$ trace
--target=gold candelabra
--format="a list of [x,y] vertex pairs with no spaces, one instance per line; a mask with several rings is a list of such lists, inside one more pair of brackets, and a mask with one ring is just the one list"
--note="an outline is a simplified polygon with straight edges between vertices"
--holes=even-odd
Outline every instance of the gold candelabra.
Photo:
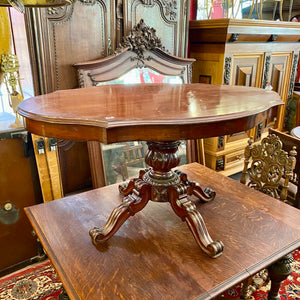
[[22,123],[16,111],[17,106],[22,102],[24,98],[21,85],[19,74],[19,62],[16,55],[12,54],[1,55],[1,70],[3,74],[4,83],[5,83],[9,97],[9,105],[13,110],[15,114],[15,119],[14,123],[10,125],[10,127],[17,128],[22,127]]

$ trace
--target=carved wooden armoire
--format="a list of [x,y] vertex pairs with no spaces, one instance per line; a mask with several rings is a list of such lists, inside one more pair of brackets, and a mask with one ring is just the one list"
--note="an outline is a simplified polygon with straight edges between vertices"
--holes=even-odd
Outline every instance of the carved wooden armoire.
[[[28,9],[26,15],[27,33],[31,55],[32,68],[35,85],[35,95],[42,94],[61,89],[70,89],[79,87],[76,69],[72,66],[76,63],[98,59],[112,54],[122,40],[141,19],[149,26],[155,28],[157,36],[161,39],[164,46],[170,53],[182,57],[186,57],[189,8],[189,1],[157,0],[79,0],[72,5],[60,7]],[[64,195],[92,187],[91,172],[89,161],[89,154],[87,142],[57,141],[57,147],[56,151],[58,158],[57,167],[59,165],[62,190],[61,194]],[[52,200],[50,192],[48,196],[44,195],[44,199]],[[51,174],[49,174],[48,181],[52,182]],[[36,137],[36,139],[48,139],[44,137]],[[47,148],[42,155],[47,156]],[[43,189],[43,181],[41,177],[41,184]],[[39,153],[36,158],[39,160]],[[56,175],[54,180],[58,180]]]
[[189,21],[190,57],[197,59],[193,66],[193,77],[192,82],[201,82],[215,84],[240,85],[272,89],[279,93],[285,105],[280,108],[276,119],[268,120],[251,130],[237,134],[205,139],[204,144],[205,157],[207,166],[228,175],[241,171],[243,162],[244,149],[250,136],[254,137],[255,141],[260,140],[262,136],[267,135],[267,127],[276,126],[280,130],[284,130],[287,104],[292,95],[299,56],[300,46],[300,23],[255,20],[241,19],[215,19],[209,20]]

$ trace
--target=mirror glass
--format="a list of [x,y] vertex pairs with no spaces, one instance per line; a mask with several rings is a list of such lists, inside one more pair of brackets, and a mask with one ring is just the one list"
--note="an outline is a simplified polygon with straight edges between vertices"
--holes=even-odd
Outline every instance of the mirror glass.
[[[132,142],[128,142],[108,144],[109,145],[104,144],[102,145],[107,185],[126,180],[129,178],[138,176],[139,170],[147,167],[144,161],[145,154],[147,150],[146,142],[136,141]],[[143,68],[139,69],[133,69],[115,80],[97,83],[97,86],[112,84],[127,84],[150,83],[158,83],[181,84],[183,83],[183,78],[179,76],[169,76],[161,74],[149,68]],[[187,163],[186,150],[186,142],[182,140],[179,149],[180,165]]]
[[147,68],[143,68],[139,69],[133,69],[128,72],[120,77],[114,80],[104,82],[100,82],[96,84],[99,86],[100,85],[115,84],[127,84],[148,83],[163,83],[178,84],[182,84],[183,82],[182,78],[179,76],[169,76],[160,74],[157,72],[151,69]]

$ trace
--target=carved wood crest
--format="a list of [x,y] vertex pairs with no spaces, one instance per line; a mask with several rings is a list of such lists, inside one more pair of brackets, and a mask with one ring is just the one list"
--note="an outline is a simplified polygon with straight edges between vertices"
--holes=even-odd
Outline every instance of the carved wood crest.
[[133,28],[128,36],[124,38],[122,42],[115,52],[116,55],[123,51],[123,49],[128,48],[133,52],[136,53],[138,62],[138,67],[143,67],[145,58],[144,55],[145,51],[154,49],[159,48],[166,52],[166,49],[162,45],[161,39],[156,36],[156,30],[153,28],[151,28],[145,24],[142,18],[139,23],[135,26]]

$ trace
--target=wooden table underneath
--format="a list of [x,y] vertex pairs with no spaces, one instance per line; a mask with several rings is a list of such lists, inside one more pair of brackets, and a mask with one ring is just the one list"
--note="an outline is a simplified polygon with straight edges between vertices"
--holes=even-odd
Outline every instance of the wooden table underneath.
[[71,299],[173,299],[210,299],[266,267],[300,246],[300,211],[290,206],[254,190],[198,164],[195,163],[178,168],[188,175],[189,179],[216,190],[216,198],[208,203],[197,203],[197,207],[201,212],[211,236],[224,242],[225,246],[224,251],[220,257],[213,259],[206,255],[196,244],[188,227],[175,215],[168,202],[149,202],[145,208],[127,221],[111,239],[96,247],[92,243],[88,231],[95,225],[100,226],[105,223],[112,210],[122,199],[116,184],[110,186],[27,208],[26,212],[34,228],[57,272],[68,294]]

